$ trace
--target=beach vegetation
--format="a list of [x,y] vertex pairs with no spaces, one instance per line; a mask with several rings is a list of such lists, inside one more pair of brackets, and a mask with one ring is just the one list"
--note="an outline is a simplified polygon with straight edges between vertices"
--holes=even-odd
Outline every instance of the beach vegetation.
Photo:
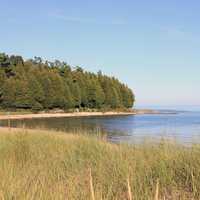
[[47,131],[18,129],[14,130],[1,129],[0,134],[0,199],[71,199],[76,200],[84,199],[99,200],[103,199],[108,200],[150,200],[179,199],[183,200],[200,199],[200,170],[199,166],[200,162],[200,145],[184,146],[172,141],[162,140],[158,142],[147,140],[139,144],[112,144],[108,142],[104,136],[95,136],[84,134],[68,134],[59,132]]

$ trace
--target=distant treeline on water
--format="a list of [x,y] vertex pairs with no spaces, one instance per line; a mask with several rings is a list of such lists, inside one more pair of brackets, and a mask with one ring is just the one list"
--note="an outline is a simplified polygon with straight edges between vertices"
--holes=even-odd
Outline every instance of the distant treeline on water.
[[127,108],[131,108],[134,103],[134,95],[131,89],[126,85],[122,83],[116,78],[107,76],[100,71],[97,74],[85,71],[80,67],[73,68],[69,65],[67,63],[56,60],[54,62],[44,61],[39,57],[33,58],[35,59],[25,60],[20,56],[11,55],[11,57],[1,52],[0,57],[0,108],[19,109],[25,109],[40,110],[57,108],[67,110],[77,108],[106,109]]

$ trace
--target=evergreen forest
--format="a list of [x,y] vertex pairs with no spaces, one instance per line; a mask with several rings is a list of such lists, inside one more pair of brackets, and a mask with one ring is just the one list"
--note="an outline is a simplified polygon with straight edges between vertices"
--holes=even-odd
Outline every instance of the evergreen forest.
[[72,67],[66,63],[56,60],[54,62],[46,61],[39,57],[34,57],[34,59],[25,60],[20,56],[13,55],[9,56],[4,53],[0,53],[0,107],[4,109],[29,109],[37,111],[42,110],[47,110],[56,108],[65,110],[76,109],[103,109],[132,108],[134,104],[135,98],[131,89],[114,77],[110,77],[104,74],[100,71],[97,73],[92,73],[84,70],[80,67]]

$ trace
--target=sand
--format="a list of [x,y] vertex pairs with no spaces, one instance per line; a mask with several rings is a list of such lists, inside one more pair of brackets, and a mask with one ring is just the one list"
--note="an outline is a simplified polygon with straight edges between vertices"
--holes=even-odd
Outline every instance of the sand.
[[0,115],[0,120],[17,119],[25,119],[42,118],[53,118],[70,117],[82,117],[99,116],[119,116],[134,115],[137,113],[135,112],[77,112],[73,113],[49,113],[31,114],[27,114],[5,115]]

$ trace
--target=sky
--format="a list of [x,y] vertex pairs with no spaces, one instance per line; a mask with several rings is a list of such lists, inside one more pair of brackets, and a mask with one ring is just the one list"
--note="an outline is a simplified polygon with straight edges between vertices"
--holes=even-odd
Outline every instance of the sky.
[[0,52],[21,55],[26,58],[31,58],[35,56],[40,56],[48,60],[59,59],[64,61],[74,66],[78,65],[87,70],[96,72],[100,70],[104,73],[116,77],[127,84],[132,88],[136,96],[136,105],[140,106],[157,105],[200,105],[200,28],[199,24],[200,18],[200,1],[196,0],[142,0],[138,1],[132,0],[66,0],[36,0],[32,1],[22,0],[0,0]]

